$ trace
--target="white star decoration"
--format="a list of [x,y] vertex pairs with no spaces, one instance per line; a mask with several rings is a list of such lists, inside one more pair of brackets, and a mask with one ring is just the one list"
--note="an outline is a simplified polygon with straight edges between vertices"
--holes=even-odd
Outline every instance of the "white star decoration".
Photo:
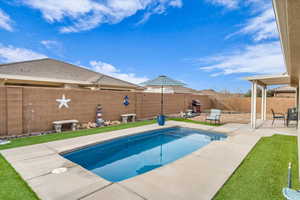
[[64,107],[69,108],[68,103],[72,100],[70,99],[66,99],[65,95],[63,94],[61,99],[56,99],[57,102],[59,102],[59,108],[60,108]]

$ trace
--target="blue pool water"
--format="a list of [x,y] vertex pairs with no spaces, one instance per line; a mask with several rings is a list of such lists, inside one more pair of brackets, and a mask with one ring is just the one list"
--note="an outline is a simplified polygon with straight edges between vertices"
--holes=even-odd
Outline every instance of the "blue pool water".
[[193,152],[215,140],[220,140],[226,138],[225,135],[198,130],[178,127],[162,129],[159,130],[146,132],[137,135],[120,138],[92,146],[79,150],[63,155],[66,158],[78,164],[111,182],[118,182],[138,175],[149,171],[167,164]]

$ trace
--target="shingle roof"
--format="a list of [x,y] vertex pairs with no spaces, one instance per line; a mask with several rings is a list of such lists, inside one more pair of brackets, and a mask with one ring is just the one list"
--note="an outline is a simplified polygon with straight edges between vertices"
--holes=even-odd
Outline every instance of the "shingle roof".
[[34,78],[37,77],[40,79],[45,78],[45,80],[49,79],[54,80],[60,80],[64,83],[64,80],[73,81],[80,84],[84,83],[91,84],[96,84],[108,86],[114,86],[136,88],[141,88],[138,85],[128,82],[93,71],[71,64],[56,60],[54,59],[47,58],[43,59],[13,63],[3,64],[0,65],[0,75],[2,75],[30,77]]

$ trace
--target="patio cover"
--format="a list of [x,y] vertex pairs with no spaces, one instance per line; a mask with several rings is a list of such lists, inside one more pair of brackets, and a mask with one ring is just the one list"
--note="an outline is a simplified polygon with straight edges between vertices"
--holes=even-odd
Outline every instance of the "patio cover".
[[290,79],[289,75],[283,74],[281,75],[264,75],[249,77],[247,77],[244,79],[252,82],[251,103],[251,126],[252,128],[256,128],[256,107],[257,89],[257,85],[260,85],[262,89],[261,114],[261,120],[266,120],[267,108],[267,86],[274,85],[279,85],[290,84]]
[[288,75],[282,74],[284,75],[264,75],[248,77],[244,78],[247,80],[253,82],[253,81],[257,82],[257,84],[262,86],[275,85],[281,85],[290,84],[290,77]]

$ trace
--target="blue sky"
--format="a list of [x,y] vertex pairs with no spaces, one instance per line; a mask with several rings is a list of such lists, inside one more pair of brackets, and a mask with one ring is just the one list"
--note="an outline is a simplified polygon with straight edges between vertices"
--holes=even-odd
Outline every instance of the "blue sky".
[[190,87],[197,89],[229,90],[233,92],[247,91],[250,84],[240,78],[256,74],[277,74],[285,71],[271,0],[75,0],[0,0],[0,62],[4,63],[50,57],[89,68],[93,70],[136,83],[154,78],[159,75],[164,74],[178,80],[184,81]]

